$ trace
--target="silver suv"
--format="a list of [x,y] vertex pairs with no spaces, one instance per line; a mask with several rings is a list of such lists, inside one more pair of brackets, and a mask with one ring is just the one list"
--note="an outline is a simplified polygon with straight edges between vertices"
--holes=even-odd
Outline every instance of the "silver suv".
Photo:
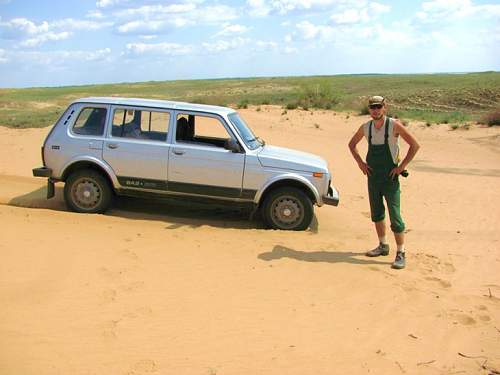
[[65,182],[64,197],[69,209],[85,213],[101,213],[110,208],[114,195],[153,196],[185,196],[209,198],[242,203],[252,203],[255,210],[260,210],[267,227],[289,230],[304,230],[309,226],[313,217],[313,205],[338,205],[339,197],[337,190],[332,186],[327,164],[322,158],[311,154],[269,145],[255,135],[235,110],[223,107],[158,100],[106,97],[81,98],[70,105],[48,134],[42,149],[43,167],[33,169],[33,176],[48,178],[47,200],[54,196],[54,182]]

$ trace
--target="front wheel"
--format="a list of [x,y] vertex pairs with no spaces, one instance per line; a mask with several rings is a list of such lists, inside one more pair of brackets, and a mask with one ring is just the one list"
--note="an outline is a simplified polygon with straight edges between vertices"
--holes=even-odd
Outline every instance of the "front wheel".
[[106,178],[98,172],[88,169],[77,171],[71,174],[65,182],[64,192],[64,196],[67,206],[73,211],[84,213],[103,213],[110,207],[112,199],[112,191]]
[[267,226],[273,229],[290,230],[300,231],[308,228],[313,218],[313,205],[310,198],[301,190],[293,187],[284,187],[272,191],[266,198],[262,207],[262,215]]

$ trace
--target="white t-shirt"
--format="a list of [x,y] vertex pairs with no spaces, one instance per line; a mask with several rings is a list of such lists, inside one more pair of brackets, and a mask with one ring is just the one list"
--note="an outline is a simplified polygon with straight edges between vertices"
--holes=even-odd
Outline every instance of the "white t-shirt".
[[[392,157],[395,164],[398,165],[400,160],[399,159],[399,136],[397,137],[394,136],[394,119],[389,118],[389,127],[388,142]],[[386,118],[384,118],[384,123],[380,129],[377,129],[374,124],[372,127],[372,144],[377,145],[384,144],[385,130],[385,126]],[[364,135],[368,142],[369,132],[369,127],[371,122],[371,120],[366,123],[363,126]]]

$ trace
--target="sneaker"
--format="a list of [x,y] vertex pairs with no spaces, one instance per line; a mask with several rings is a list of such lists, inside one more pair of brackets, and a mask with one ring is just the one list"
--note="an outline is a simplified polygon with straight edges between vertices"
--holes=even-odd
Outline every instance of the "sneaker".
[[392,268],[397,269],[401,269],[405,268],[405,254],[404,252],[400,252],[398,251],[396,255],[395,261],[393,262],[392,267]]
[[389,245],[380,243],[376,248],[365,253],[365,255],[369,257],[386,256],[389,254]]

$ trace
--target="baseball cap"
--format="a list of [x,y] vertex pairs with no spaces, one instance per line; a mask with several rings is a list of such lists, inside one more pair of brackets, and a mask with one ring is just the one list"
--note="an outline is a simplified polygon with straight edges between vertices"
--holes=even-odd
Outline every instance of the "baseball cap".
[[368,101],[368,105],[381,104],[382,106],[385,102],[385,98],[381,96],[371,96]]

